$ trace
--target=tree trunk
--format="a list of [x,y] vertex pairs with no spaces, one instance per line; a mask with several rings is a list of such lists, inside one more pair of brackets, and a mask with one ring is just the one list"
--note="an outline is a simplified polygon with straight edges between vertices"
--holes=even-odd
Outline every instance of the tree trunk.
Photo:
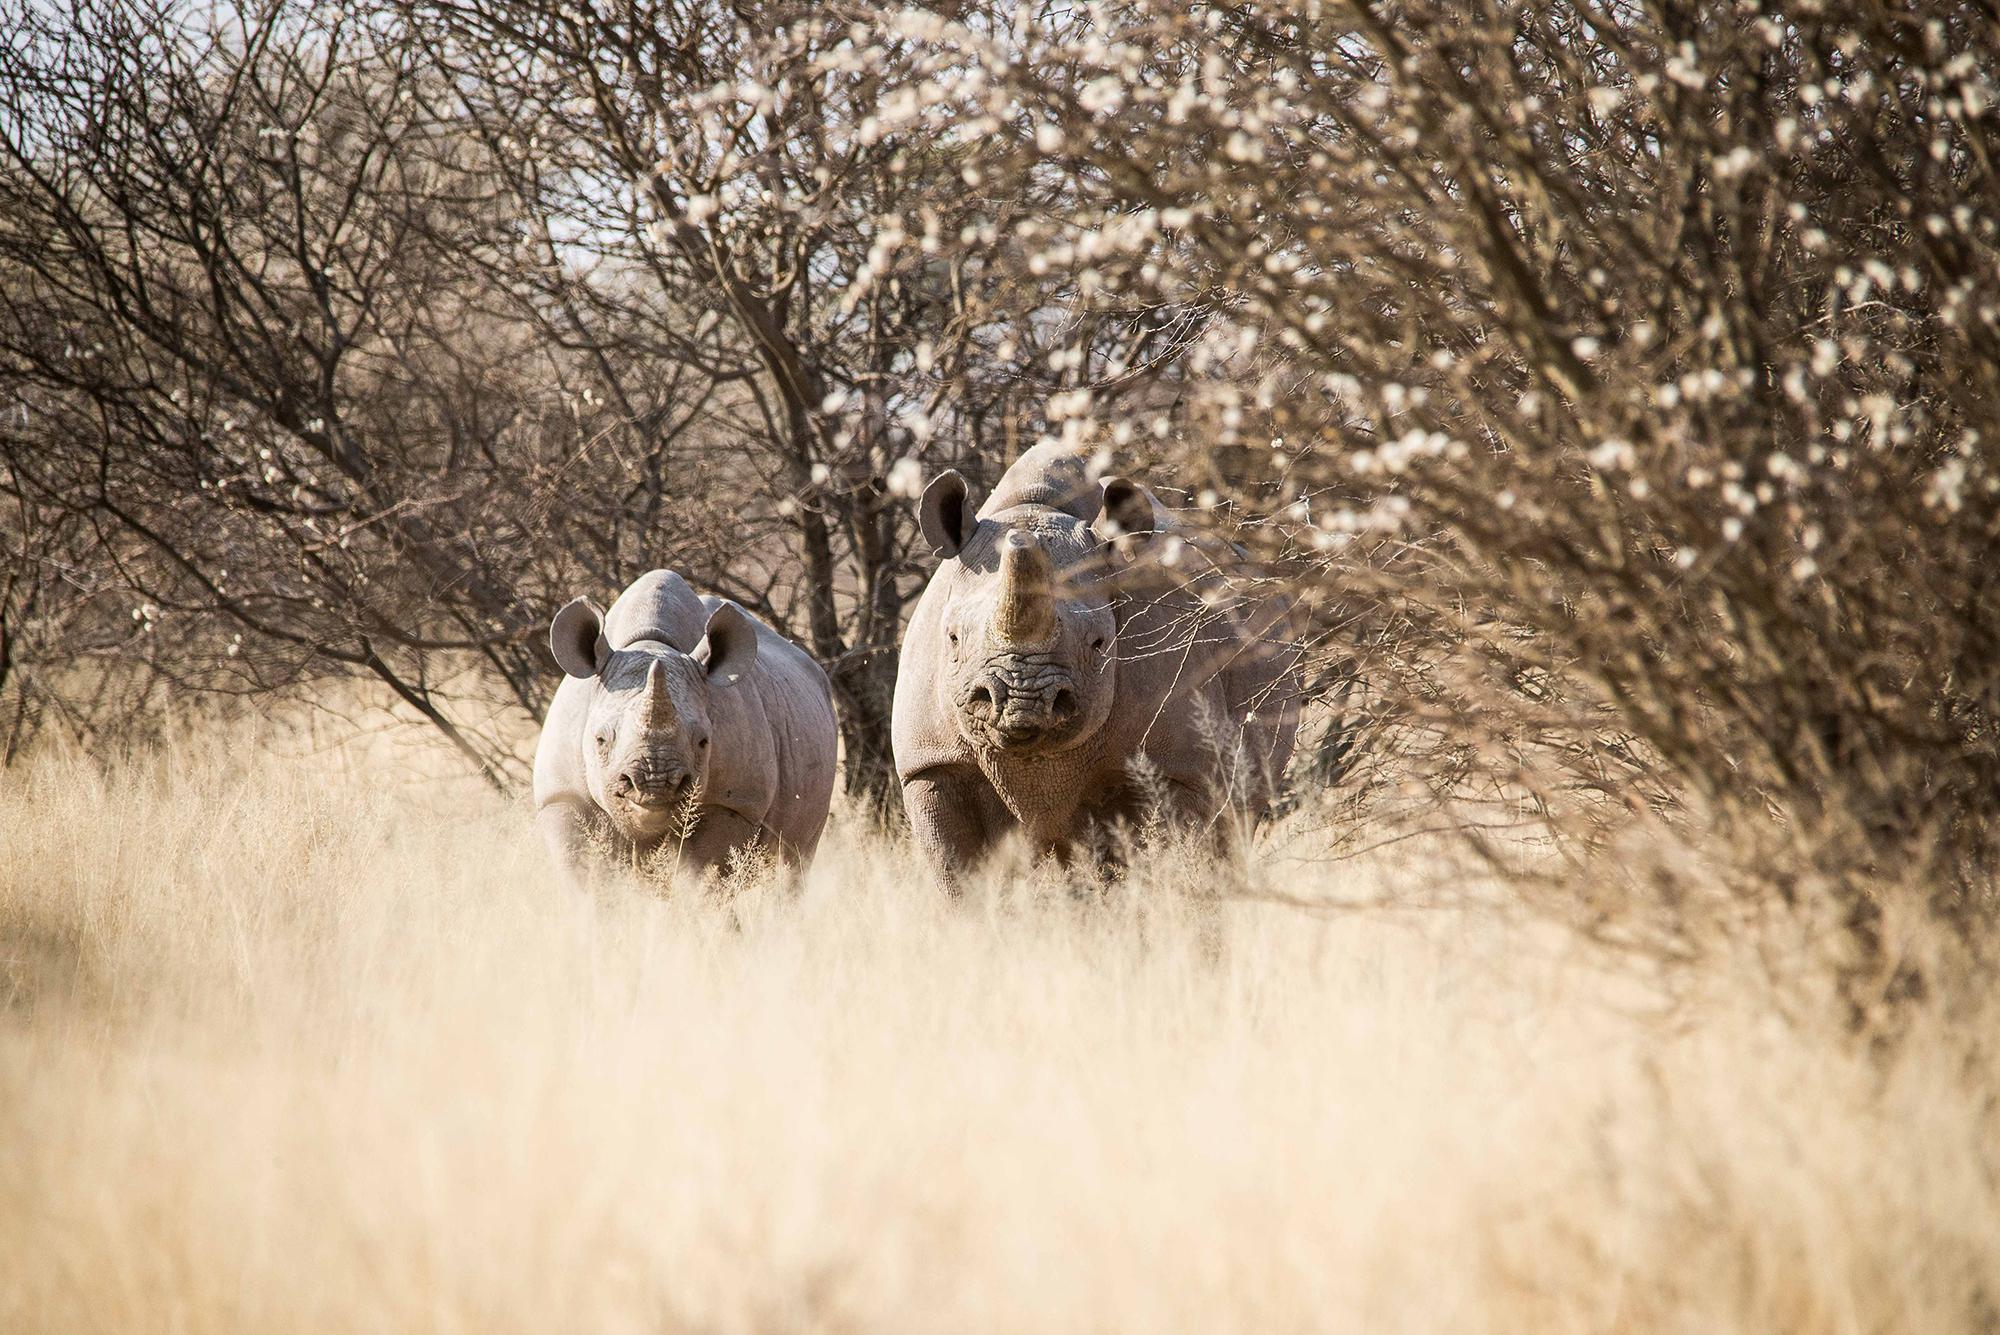
[[872,812],[891,807],[898,793],[891,742],[891,708],[895,678],[893,653],[858,648],[832,675],[840,725],[845,789],[850,796]]

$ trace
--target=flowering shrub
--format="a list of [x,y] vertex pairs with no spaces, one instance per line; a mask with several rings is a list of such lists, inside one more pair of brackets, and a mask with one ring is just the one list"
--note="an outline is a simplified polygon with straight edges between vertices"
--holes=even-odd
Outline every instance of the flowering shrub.
[[1017,226],[1032,272],[1062,271],[1073,303],[1146,304],[1199,326],[1188,356],[1160,378],[1170,415],[1094,411],[1090,391],[1128,367],[1074,364],[1051,429],[1150,448],[1200,503],[1240,517],[1246,543],[1301,567],[1329,661],[1352,657],[1400,726],[1405,768],[1459,802],[1485,793],[1588,833],[1631,810],[1689,814],[1787,849],[1785,877],[1824,875],[1866,939],[1885,883],[1906,878],[1954,920],[1982,911],[2000,782],[1994,727],[2000,643],[1993,416],[2000,346],[1994,47],[1983,15],[1961,4],[1861,11],[1812,3],[1601,6],[1592,3],[1188,4],[1085,4],[1054,20],[908,14],[892,22],[907,96],[883,120],[959,128],[968,178],[1060,187],[1063,206]]

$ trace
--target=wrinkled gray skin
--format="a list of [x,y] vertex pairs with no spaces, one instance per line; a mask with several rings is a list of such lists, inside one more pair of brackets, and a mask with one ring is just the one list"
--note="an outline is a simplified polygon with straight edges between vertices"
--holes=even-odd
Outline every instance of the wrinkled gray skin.
[[664,844],[678,850],[678,867],[698,873],[717,867],[735,850],[761,845],[797,867],[809,862],[824,828],[835,778],[837,735],[828,680],[812,658],[731,601],[696,595],[678,574],[657,569],[637,579],[604,614],[583,598],[558,611],[549,634],[553,653],[566,674],[551,704],[537,750],[533,779],[537,821],[559,869],[575,884],[593,842],[608,844],[620,858],[647,857]]
[[[1226,807],[1254,818],[1268,809],[1294,747],[1299,705],[1298,650],[1291,609],[1279,599],[1246,591],[1239,550],[1174,519],[1145,486],[1123,477],[1093,477],[1087,454],[1040,445],[1015,462],[977,513],[963,478],[951,471],[931,481],[919,505],[919,523],[941,563],[918,603],[903,642],[893,709],[894,755],[913,831],[941,882],[950,888],[1010,832],[1021,831],[1035,850],[1066,857],[1098,827],[1144,817],[1161,797],[1170,817],[1227,832]],[[1154,776],[1139,783],[1134,762]]]

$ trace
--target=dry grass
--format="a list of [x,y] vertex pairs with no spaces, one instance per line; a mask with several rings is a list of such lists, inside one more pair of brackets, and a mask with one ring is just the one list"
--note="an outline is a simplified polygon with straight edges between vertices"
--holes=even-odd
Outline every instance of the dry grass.
[[[1893,1051],[1779,1018],[1760,988],[1718,962],[1694,999],[1663,1018],[1634,985],[1558,935],[1478,910],[1313,915],[1162,893],[1156,865],[1127,893],[1077,897],[1017,875],[952,908],[922,888],[904,844],[841,825],[801,892],[759,885],[662,899],[619,886],[586,900],[557,893],[519,809],[355,750],[299,757],[268,735],[185,746],[113,772],[58,755],[0,776],[0,1322],[7,1331],[1527,1330],[1856,1331],[1991,1329],[2000,1262],[1992,1026],[1918,1016]],[[1263,873],[1283,889],[1425,897],[1438,867],[1399,849],[1361,867],[1282,863]]]

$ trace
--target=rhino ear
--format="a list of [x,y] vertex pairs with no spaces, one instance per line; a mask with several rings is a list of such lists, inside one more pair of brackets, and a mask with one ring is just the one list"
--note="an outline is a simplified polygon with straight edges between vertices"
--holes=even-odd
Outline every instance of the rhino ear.
[[957,470],[947,470],[933,479],[926,487],[919,502],[919,522],[921,533],[937,557],[947,559],[957,556],[977,524],[976,505],[971,497],[969,484]]
[[557,611],[551,625],[549,643],[556,662],[568,676],[586,679],[595,677],[604,667],[610,657],[610,647],[603,635],[602,611],[587,598],[578,597]]
[[758,653],[758,636],[756,624],[735,604],[724,602],[709,615],[704,637],[689,656],[703,668],[712,684],[733,685],[755,664]]
[[1101,479],[1101,502],[1099,514],[1092,524],[1092,530],[1102,541],[1109,542],[1123,535],[1148,535],[1162,531],[1168,526],[1167,515],[1154,494],[1143,484],[1121,475]]

